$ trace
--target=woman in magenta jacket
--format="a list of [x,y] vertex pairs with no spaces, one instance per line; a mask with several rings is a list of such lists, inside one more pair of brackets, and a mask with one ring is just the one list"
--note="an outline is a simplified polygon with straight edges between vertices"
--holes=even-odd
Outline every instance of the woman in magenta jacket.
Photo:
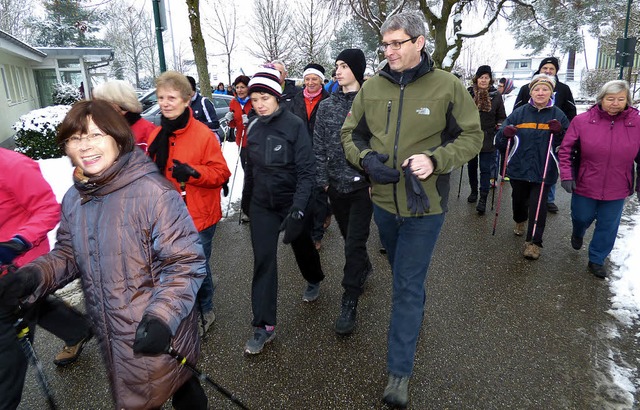
[[[615,80],[605,84],[598,94],[595,105],[572,121],[563,141],[559,153],[561,180],[562,187],[572,195],[571,209],[573,228],[571,243],[573,248],[579,250],[582,246],[584,234],[595,219],[596,224],[592,240],[589,245],[589,271],[599,278],[606,278],[608,273],[603,262],[613,248],[624,204],[625,198],[633,194],[634,189],[640,200],[640,183],[636,182],[634,188],[634,160],[636,164],[636,173],[640,174],[640,112],[629,104],[631,97],[628,84],[622,80]],[[571,167],[578,160],[572,160],[576,148],[579,148],[579,167]]]

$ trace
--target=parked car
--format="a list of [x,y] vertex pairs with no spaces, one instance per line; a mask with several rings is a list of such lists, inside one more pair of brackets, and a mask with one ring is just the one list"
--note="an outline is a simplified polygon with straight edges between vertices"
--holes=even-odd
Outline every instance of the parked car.
[[[218,132],[221,141],[227,136],[229,128],[227,122],[224,118],[225,114],[229,111],[229,105],[233,97],[228,95],[218,94],[213,95],[211,100],[213,103],[220,125]],[[141,115],[144,118],[158,126],[160,125],[161,115],[160,108],[158,104],[154,89],[152,93],[148,93],[142,98],[146,101],[153,101],[149,108],[145,109],[143,99],[139,99],[143,105],[143,111]]]
[[143,112],[150,108],[155,104],[157,103],[157,100],[156,89],[154,88],[144,92],[144,93],[137,98],[141,102],[142,106],[142,110]]

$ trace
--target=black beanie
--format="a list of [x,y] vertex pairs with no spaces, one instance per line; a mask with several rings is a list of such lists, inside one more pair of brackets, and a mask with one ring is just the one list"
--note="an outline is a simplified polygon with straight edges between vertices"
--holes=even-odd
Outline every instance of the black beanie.
[[195,93],[196,89],[196,83],[195,79],[191,76],[186,76],[191,86],[193,92],[194,91]]
[[488,74],[492,79],[492,71],[490,66],[488,65],[482,65],[478,67],[478,68],[475,75],[475,78],[478,78],[484,74]]
[[547,57],[541,61],[537,74],[540,73],[541,68],[545,65],[550,63],[555,66],[556,72],[556,74],[559,70],[559,60],[555,57]]
[[363,51],[359,49],[346,49],[341,51],[337,57],[336,56],[336,61],[340,60],[345,62],[349,67],[354,75],[359,84],[362,85],[364,80],[364,74],[366,67],[366,59]]

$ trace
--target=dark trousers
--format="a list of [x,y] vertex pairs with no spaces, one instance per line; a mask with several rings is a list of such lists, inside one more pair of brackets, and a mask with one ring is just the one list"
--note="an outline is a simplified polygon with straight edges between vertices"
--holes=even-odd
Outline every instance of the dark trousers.
[[199,409],[206,410],[208,407],[208,400],[203,388],[197,378],[193,376],[184,383],[174,394],[172,398],[172,405],[177,410],[201,410]]
[[328,190],[328,195],[331,202],[334,215],[345,243],[344,247],[345,257],[342,285],[347,296],[356,299],[362,294],[364,281],[368,272],[372,269],[366,246],[370,231],[370,226],[373,209],[368,187],[349,193],[341,193],[330,186]]
[[250,168],[248,164],[248,149],[245,147],[240,149],[240,159],[241,163],[244,173],[244,182],[242,190],[241,205],[241,209],[245,215],[249,215],[251,199],[251,195],[253,190],[253,176]]
[[321,188],[316,188],[316,193],[312,197],[313,204],[312,209],[313,216],[312,237],[313,241],[321,241],[324,235],[325,230],[324,225],[327,216],[331,215],[331,211],[329,203],[329,199],[327,193]]
[[[277,309],[277,252],[280,227],[290,208],[276,210],[263,207],[254,201],[251,204],[251,238],[254,256],[254,270],[252,284],[252,307],[253,315],[252,326],[263,327],[267,325],[276,325]],[[305,227],[301,235],[291,243],[297,264],[305,280],[311,283],[317,283],[324,279],[318,252],[315,248],[310,232],[312,219],[310,212],[305,212]]]
[[90,323],[84,314],[73,308],[57,297],[53,296],[48,296],[38,303],[38,316],[37,323],[41,327],[64,341],[66,346],[74,346],[82,340],[88,337],[91,333],[91,328]]
[[27,360],[20,346],[14,325],[16,318],[13,313],[2,308],[0,311],[0,410],[13,410],[17,408],[20,402],[28,365]]
[[490,184],[490,179],[494,176],[495,152],[481,152],[468,162],[468,171],[469,183],[471,188],[471,192],[478,192],[478,165],[480,169],[480,192],[488,193],[491,187]]
[[[527,242],[532,242],[538,246],[542,246],[542,238],[546,224],[547,208],[547,197],[550,185],[544,185],[541,202],[539,201],[540,195],[540,191],[542,184],[519,180],[510,179],[512,190],[512,200],[513,218],[516,224],[528,220],[528,225],[526,239]],[[533,234],[534,223],[536,226],[535,236]],[[537,223],[536,222],[536,212],[538,212]]]

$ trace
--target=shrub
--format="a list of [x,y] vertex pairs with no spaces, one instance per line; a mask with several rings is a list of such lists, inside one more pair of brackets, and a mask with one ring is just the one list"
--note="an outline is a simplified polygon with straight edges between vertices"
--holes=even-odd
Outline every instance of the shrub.
[[82,99],[79,89],[73,85],[68,83],[59,83],[54,86],[54,90],[52,96],[54,105],[72,105],[76,102]]
[[619,70],[613,69],[597,69],[595,70],[589,70],[587,74],[582,77],[581,84],[581,89],[584,94],[589,97],[593,98],[597,95],[601,88],[606,82],[617,79]]
[[64,155],[63,150],[57,145],[55,140],[57,128],[71,107],[67,105],[58,105],[35,110],[23,115],[12,127],[16,132],[14,138],[16,146],[15,150],[24,154],[33,159],[40,159],[57,158]]

